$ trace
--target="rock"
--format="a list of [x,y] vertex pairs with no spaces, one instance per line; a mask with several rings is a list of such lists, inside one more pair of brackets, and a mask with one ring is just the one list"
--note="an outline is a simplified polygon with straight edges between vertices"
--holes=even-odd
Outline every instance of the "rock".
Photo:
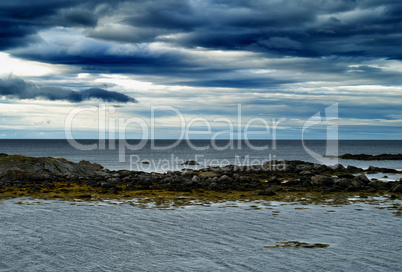
[[354,180],[351,182],[351,186],[352,186],[356,189],[361,189],[363,187],[364,183],[358,180]]
[[267,188],[267,190],[275,192],[278,191],[283,191],[283,188],[276,186],[271,186]]
[[347,174],[341,173],[343,174],[337,174],[338,179],[339,178],[354,179],[355,176],[351,174]]
[[270,177],[267,182],[270,184],[277,184],[277,185],[281,184],[281,181],[275,176],[271,177]]
[[102,188],[105,189],[115,188],[116,186],[113,184],[106,182],[102,182],[101,185]]
[[301,165],[297,165],[295,169],[297,170],[304,171],[308,171],[312,169],[312,166],[307,164],[299,164]]
[[368,185],[368,186],[376,189],[377,188],[381,185],[380,184],[378,180],[373,180],[369,182]]
[[368,171],[375,173],[379,172],[380,170],[380,168],[372,166],[369,166],[367,170]]
[[402,184],[397,184],[397,185],[393,187],[391,191],[393,192],[397,192],[401,193],[402,191]]
[[215,177],[217,176],[217,174],[212,172],[203,172],[199,174],[200,179],[201,178],[205,178],[206,180],[206,178]]
[[219,179],[218,178],[219,182],[226,182],[231,181],[231,178],[226,175],[222,175]]
[[199,163],[193,160],[189,160],[185,162],[180,165],[199,165]]
[[397,173],[398,171],[396,169],[382,168],[379,170],[384,173]]
[[318,175],[311,177],[311,182],[313,185],[322,186],[330,186],[334,184],[333,178],[328,176],[322,175]]
[[332,169],[338,171],[342,171],[346,169],[343,165],[339,164],[335,164],[334,166],[331,166]]
[[89,194],[82,194],[84,195],[79,195],[78,198],[84,199],[88,199],[93,197]]
[[267,190],[261,191],[258,193],[258,195],[271,196],[277,195],[276,194],[275,192],[268,189]]
[[352,173],[354,173],[362,171],[362,169],[357,167],[348,165],[345,170],[346,171]]
[[354,180],[359,181],[366,185],[371,181],[363,174],[360,175],[356,176],[354,179]]
[[377,155],[359,154],[345,154],[337,157],[344,159],[363,160],[367,160],[365,161],[372,160],[402,160],[402,154],[385,154]]
[[249,183],[251,180],[249,177],[245,176],[240,176],[239,181],[239,183]]
[[125,189],[127,191],[132,191],[136,189],[134,185],[131,183],[127,185]]
[[342,188],[346,188],[350,186],[351,184],[351,180],[350,180],[346,178],[339,178],[341,179],[336,179],[335,181],[335,185],[342,187]]
[[117,189],[115,188],[111,188],[109,191],[109,193],[113,194],[117,194]]
[[197,176],[193,176],[191,180],[191,181],[196,183],[199,182],[200,182],[200,178]]

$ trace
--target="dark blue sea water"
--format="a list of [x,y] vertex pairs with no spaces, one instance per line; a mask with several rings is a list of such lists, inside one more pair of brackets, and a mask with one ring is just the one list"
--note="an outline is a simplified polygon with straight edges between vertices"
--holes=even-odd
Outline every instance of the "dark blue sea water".
[[[337,148],[327,149],[328,143],[324,140],[308,140],[303,143],[299,140],[278,140],[274,142],[270,140],[252,140],[248,143],[244,141],[231,141],[220,140],[214,143],[208,140],[193,140],[189,142],[184,140],[180,142],[173,140],[157,140],[144,142],[144,147],[138,148],[140,140],[100,142],[96,140],[79,140],[80,148],[73,147],[67,140],[0,140],[0,152],[11,154],[21,154],[29,156],[42,156],[61,157],[76,162],[83,160],[99,163],[105,167],[114,170],[124,169],[135,170],[165,172],[169,170],[179,170],[184,167],[180,164],[188,160],[195,160],[200,163],[200,167],[233,164],[242,165],[261,164],[268,160],[298,160],[329,164],[339,163],[345,166],[352,165],[365,168],[371,165],[375,166],[402,169],[402,161],[365,161],[325,159],[321,157],[326,154],[334,155],[336,151],[339,155],[347,153],[356,154],[369,154],[376,155],[385,153],[396,154],[402,153],[402,141],[394,140],[381,141],[377,140],[342,140],[337,143]],[[89,147],[93,150],[81,150]],[[151,164],[142,164],[146,160]],[[96,144],[96,149],[90,146]]]

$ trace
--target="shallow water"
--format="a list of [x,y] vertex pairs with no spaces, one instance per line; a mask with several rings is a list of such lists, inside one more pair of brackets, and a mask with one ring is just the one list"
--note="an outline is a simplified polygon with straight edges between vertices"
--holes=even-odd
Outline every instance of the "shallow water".
[[[389,206],[398,200],[383,204],[355,204],[342,206],[294,205],[288,203],[268,202],[243,203],[239,202],[218,203],[207,206],[188,206],[174,210],[146,209],[129,205],[114,205],[109,202],[87,202],[33,201],[25,199],[4,200],[0,204],[0,271],[276,271],[283,269],[290,271],[399,271],[402,254],[400,243],[402,238],[401,217],[396,217],[392,210],[378,208]],[[293,240],[304,242],[329,244],[329,248],[263,248],[277,243]],[[35,205],[20,205],[19,200]]]

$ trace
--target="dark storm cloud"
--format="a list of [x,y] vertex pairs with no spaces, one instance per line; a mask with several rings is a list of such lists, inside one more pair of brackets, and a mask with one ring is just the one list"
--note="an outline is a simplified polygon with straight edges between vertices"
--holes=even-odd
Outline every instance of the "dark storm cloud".
[[[79,1],[57,1],[44,0],[40,1],[2,1],[0,8],[2,30],[1,36],[6,41],[1,43],[3,49],[10,48],[29,42],[33,35],[39,30],[55,26],[73,27],[78,26],[90,28],[95,27],[101,18],[108,17],[110,21],[122,27],[101,26],[87,33],[88,36],[99,39],[138,43],[144,42],[163,41],[186,47],[195,47],[199,46],[216,49],[252,50],[283,55],[315,57],[333,55],[360,55],[375,57],[401,58],[402,54],[397,50],[400,42],[399,36],[402,31],[402,2],[393,0],[383,1],[355,1],[347,0],[325,1],[308,0],[294,1],[287,0],[277,1],[202,1],[193,2],[177,0],[157,1],[86,1],[84,5]],[[398,42],[395,46],[382,42],[376,42],[379,37],[390,42]],[[186,34],[181,37],[172,38],[165,36],[179,33]],[[123,26],[125,25],[136,29],[129,29]]]
[[133,103],[137,103],[137,100],[121,93],[106,90],[98,88],[91,88],[79,91],[74,91],[70,89],[66,88],[46,86],[38,86],[30,82],[28,82],[16,77],[8,77],[6,78],[0,78],[0,96],[5,96],[14,99],[43,99],[52,101],[61,100],[77,103],[87,100],[95,99],[99,99],[106,102],[126,103],[130,102]]
[[[304,62],[301,66],[296,59],[289,65],[281,69],[292,70],[291,66],[300,67],[304,72],[341,73],[347,77],[365,78],[369,75],[384,75],[386,71],[350,71],[348,64],[359,64],[372,59],[402,59],[402,2],[393,0],[378,1],[370,0],[347,0],[319,1],[315,0],[249,1],[244,0],[194,1],[171,0],[159,1],[117,1],[95,0],[87,1],[83,4],[79,1],[1,1],[0,8],[1,37],[0,50],[5,49],[14,56],[48,63],[73,65],[84,71],[94,73],[121,73],[141,75],[153,75],[176,78],[171,81],[187,83],[192,86],[253,87],[270,86],[270,81],[234,79],[227,75],[237,70],[230,65],[215,67],[213,58],[209,63],[182,52],[182,48],[190,49],[194,52],[205,49],[228,51],[243,51],[259,53],[262,58],[302,57]],[[174,51],[127,50],[120,45],[140,47],[153,42],[163,42]],[[45,38],[43,32],[57,26],[65,27],[57,35],[65,34],[66,39],[54,41],[51,34]],[[328,58],[335,59],[326,69],[322,63],[310,63],[307,59],[320,59],[325,64]],[[75,41],[68,38],[75,33],[83,36]],[[400,82],[393,76],[394,82]]]
[[57,1],[45,0],[30,1],[18,0],[6,0],[0,2],[0,26],[1,24],[0,35],[1,41],[0,46],[0,50],[8,49],[16,47],[20,47],[41,39],[35,36],[38,31],[56,26],[71,27],[77,26],[84,27],[92,27],[96,26],[98,18],[94,14],[93,10],[98,1],[86,1],[84,5],[80,0]]

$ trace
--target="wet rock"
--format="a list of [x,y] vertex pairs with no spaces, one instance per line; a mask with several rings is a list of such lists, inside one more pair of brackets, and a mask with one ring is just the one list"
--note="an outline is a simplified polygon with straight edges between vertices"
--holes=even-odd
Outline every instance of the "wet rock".
[[312,169],[312,166],[307,164],[299,164],[301,165],[297,165],[295,168],[295,170],[306,171],[308,171]]
[[78,198],[83,199],[89,199],[93,197],[89,194],[81,194],[83,195],[78,195]]
[[339,173],[341,174],[337,174],[338,179],[339,178],[354,179],[355,176],[351,174],[343,173]]
[[363,174],[362,174],[357,176],[353,179],[356,181],[358,181],[366,185],[371,181]]
[[219,182],[226,182],[231,181],[231,178],[226,175],[221,175],[223,176],[219,177]]
[[272,176],[274,177],[270,177],[268,180],[269,185],[270,184],[274,184],[278,185],[282,183],[281,182],[277,177],[278,176]]
[[363,160],[367,161],[370,160],[402,160],[402,154],[382,154],[378,155],[360,154],[345,154],[337,157],[344,159]]
[[134,185],[135,184],[130,183],[129,185],[128,183],[125,189],[127,191],[132,191],[136,189]]
[[351,173],[355,173],[358,172],[363,171],[363,169],[353,166],[348,165],[345,170],[346,171]]
[[358,180],[354,180],[351,182],[351,186],[352,186],[356,189],[361,189],[364,185],[364,183]]
[[381,167],[380,172],[387,173],[396,173],[399,172],[395,169],[386,168],[382,168]]
[[102,188],[105,189],[115,188],[116,187],[115,185],[108,182],[102,182],[101,185]]
[[200,182],[201,178],[200,180],[200,177],[196,176],[193,176],[191,180],[192,182],[196,183]]
[[185,162],[180,165],[199,165],[199,163],[193,160],[189,160]]
[[275,192],[278,191],[283,191],[283,188],[282,188],[278,186],[271,186],[267,188],[267,190]]
[[336,185],[342,188],[346,188],[350,186],[351,184],[351,180],[346,178],[339,178],[341,179],[336,179],[335,181],[335,185]]
[[116,188],[111,188],[108,192],[111,194],[117,194],[118,192]]
[[381,184],[378,180],[374,180],[370,181],[367,185],[370,187],[374,188],[378,188]]
[[394,186],[391,191],[395,193],[396,192],[397,192],[401,193],[402,191],[402,184],[398,184]]
[[275,192],[268,189],[267,190],[261,191],[258,193],[258,195],[271,196],[277,195],[276,194]]
[[333,178],[328,176],[322,175],[318,175],[311,177],[311,182],[313,185],[320,186],[330,186],[334,184]]

